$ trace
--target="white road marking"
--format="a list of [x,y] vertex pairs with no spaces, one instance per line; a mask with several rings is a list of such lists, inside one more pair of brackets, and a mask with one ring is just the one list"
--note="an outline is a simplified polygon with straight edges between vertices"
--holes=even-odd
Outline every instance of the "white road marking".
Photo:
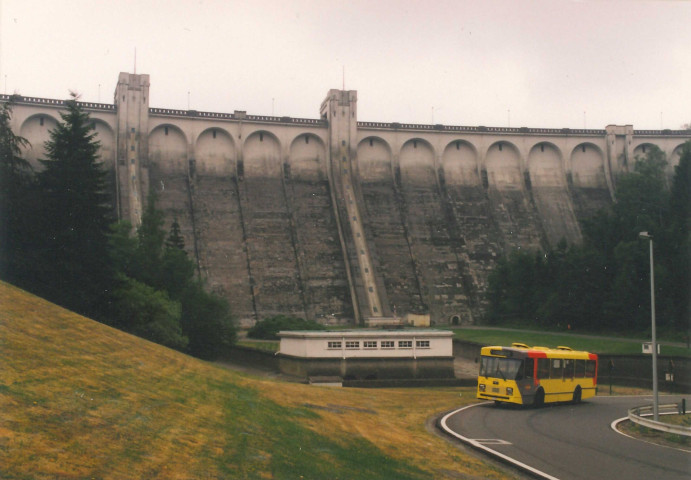
[[441,427],[449,434],[470,445],[491,455],[501,459],[525,471],[527,471],[546,480],[559,480],[559,479],[528,465],[521,462],[515,459],[490,448],[484,445],[481,440],[473,439],[468,438],[455,432],[448,427],[446,422],[448,418],[466,409],[481,405],[489,404],[492,402],[484,402],[466,406],[449,413],[442,418],[440,422]]

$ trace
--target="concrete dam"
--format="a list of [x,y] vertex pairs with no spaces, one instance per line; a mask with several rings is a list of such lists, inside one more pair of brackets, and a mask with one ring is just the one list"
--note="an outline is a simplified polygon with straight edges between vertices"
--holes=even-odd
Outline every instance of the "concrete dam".
[[[155,188],[168,222],[178,219],[189,253],[211,289],[227,298],[242,326],[275,314],[290,314],[330,324],[381,325],[403,319],[441,325],[474,323],[483,317],[488,275],[497,259],[513,250],[547,248],[564,239],[570,243],[581,241],[580,221],[613,201],[618,176],[632,168],[636,158],[655,145],[667,154],[670,179],[679,160],[682,144],[691,138],[691,131],[635,130],[629,125],[592,129],[503,128],[366,122],[357,120],[357,91],[329,90],[316,119],[258,116],[241,111],[221,113],[153,108],[149,106],[149,75],[120,73],[113,104],[82,103],[91,117],[101,145],[101,159],[115,177],[113,196],[118,217],[138,224],[149,191]],[[31,143],[24,156],[36,166],[45,153],[43,145],[58,120],[64,101],[22,96],[15,106],[11,127]]]

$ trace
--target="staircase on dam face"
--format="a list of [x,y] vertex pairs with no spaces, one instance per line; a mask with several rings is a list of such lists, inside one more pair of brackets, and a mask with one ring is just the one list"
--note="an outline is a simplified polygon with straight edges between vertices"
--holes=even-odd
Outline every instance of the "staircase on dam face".
[[392,309],[395,305],[397,313],[402,314],[406,312],[419,313],[426,313],[427,307],[422,297],[420,286],[411,254],[406,231],[403,224],[401,207],[391,182],[361,182],[361,189],[364,202],[363,222],[368,238],[373,244],[378,260],[379,269]]
[[531,189],[533,200],[539,213],[539,217],[549,245],[553,247],[557,245],[561,240],[565,240],[569,244],[573,244],[579,241],[581,237],[580,228],[574,212],[568,190],[564,187],[538,186]]
[[258,319],[290,312],[301,317],[305,317],[305,304],[292,230],[281,178],[268,176],[246,176],[239,182],[240,204],[242,209],[250,275],[254,301]]
[[328,182],[325,178],[313,179],[285,178],[286,198],[288,202],[297,241],[300,273],[305,292],[306,309],[308,317],[324,323],[340,323],[353,318],[353,311],[342,252],[337,230]]
[[480,186],[445,185],[446,199],[452,212],[458,233],[463,240],[463,245],[464,258],[467,263],[466,271],[469,276],[472,289],[473,300],[481,303],[480,299],[484,298],[484,293],[487,289],[488,277],[497,260],[503,252],[502,246],[498,241],[499,235],[497,225],[493,222],[488,199],[484,189]]
[[401,194],[403,217],[411,239],[411,251],[417,265],[420,279],[432,319],[438,322],[446,323],[455,317],[469,321],[472,317],[468,308],[469,302],[463,280],[466,267],[461,257],[460,247],[460,239],[451,238],[448,219],[443,210],[442,200],[436,185],[423,187],[402,183]]
[[538,250],[541,246],[541,239],[542,227],[535,209],[522,190],[518,189],[498,189],[490,186],[488,193],[491,214],[499,230],[504,252],[508,254],[512,251],[522,249]]
[[240,319],[252,318],[254,310],[249,279],[246,247],[243,237],[242,213],[240,209],[238,185],[235,177],[230,175],[222,176],[197,174],[193,179],[192,202],[194,213],[200,269],[212,290],[224,296],[228,301],[232,312]]

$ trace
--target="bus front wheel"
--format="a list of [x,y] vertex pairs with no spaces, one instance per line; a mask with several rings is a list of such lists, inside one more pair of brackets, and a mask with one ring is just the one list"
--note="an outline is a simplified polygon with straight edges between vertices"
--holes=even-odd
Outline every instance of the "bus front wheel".
[[533,402],[533,406],[537,408],[543,407],[544,403],[545,395],[544,391],[541,387],[536,393]]
[[575,390],[574,389],[572,404],[577,404],[581,402],[582,395],[582,391],[580,386],[577,386]]

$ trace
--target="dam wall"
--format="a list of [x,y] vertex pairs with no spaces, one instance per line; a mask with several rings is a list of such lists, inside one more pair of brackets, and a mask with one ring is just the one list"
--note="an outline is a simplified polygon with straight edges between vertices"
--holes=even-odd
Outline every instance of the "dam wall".
[[[221,113],[151,108],[148,104],[150,76],[120,73],[113,104],[82,103],[91,118],[101,146],[101,159],[114,178],[112,192],[117,216],[138,225],[149,191],[155,191],[168,223],[178,220],[188,251],[211,289],[227,298],[236,317],[246,326],[270,315],[291,314],[329,324],[349,325],[403,319],[408,315],[429,315],[432,324],[467,324],[482,320],[488,276],[498,258],[517,249],[530,250],[581,241],[581,222],[614,200],[618,176],[633,169],[635,159],[656,145],[667,155],[670,179],[684,143],[691,138],[691,131],[634,130],[630,125],[585,130],[401,124],[358,121],[356,91],[330,90],[315,119],[247,115],[244,111]],[[59,121],[64,101],[21,96],[13,107],[12,128],[31,143],[23,155],[38,169],[50,131]]]

